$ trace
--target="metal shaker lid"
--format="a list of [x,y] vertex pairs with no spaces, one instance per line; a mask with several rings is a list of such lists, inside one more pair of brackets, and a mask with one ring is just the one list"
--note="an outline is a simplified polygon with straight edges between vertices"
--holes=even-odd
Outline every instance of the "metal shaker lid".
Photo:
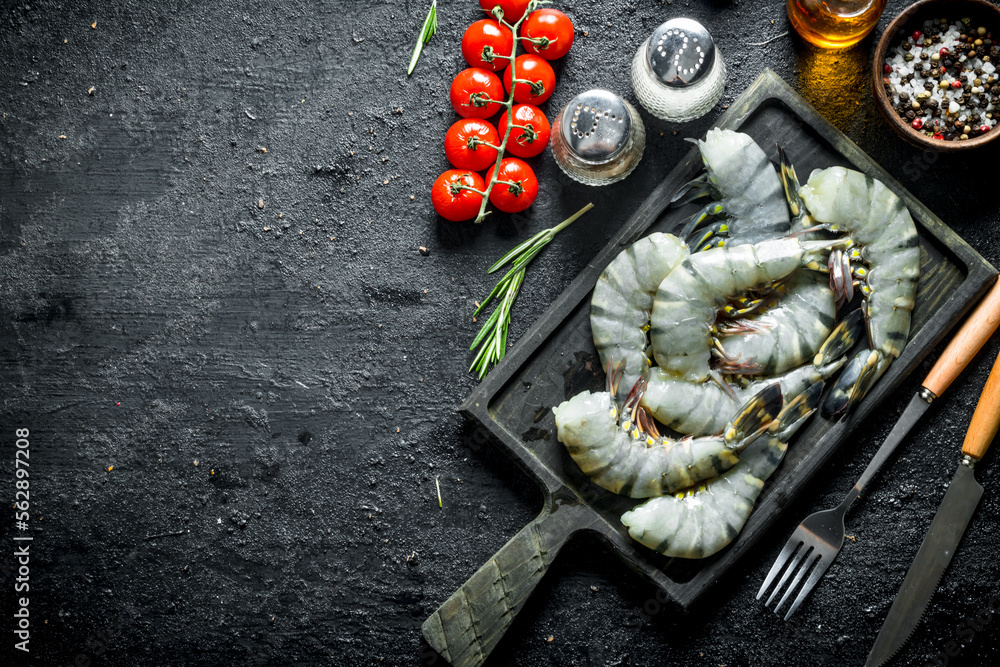
[[646,60],[653,74],[664,84],[674,87],[684,87],[695,83],[710,71],[714,62],[715,54],[714,40],[706,29],[697,21],[686,18],[674,18],[660,25],[646,43]]
[[571,100],[563,110],[561,117],[561,134],[568,148],[579,158],[590,161],[599,161],[611,159],[623,150],[627,144],[631,130],[631,117],[625,104],[619,96],[607,90],[593,89],[579,94]]

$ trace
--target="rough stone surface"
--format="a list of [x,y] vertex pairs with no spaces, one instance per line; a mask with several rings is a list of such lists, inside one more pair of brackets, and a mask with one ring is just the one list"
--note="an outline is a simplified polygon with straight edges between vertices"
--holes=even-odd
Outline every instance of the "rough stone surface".
[[[410,79],[404,71],[428,2],[71,2],[11,0],[0,11],[0,360],[3,470],[12,470],[15,427],[31,431],[31,663],[128,665],[441,664],[419,634],[420,623],[486,559],[537,513],[541,498],[533,485],[491,446],[477,446],[454,408],[475,384],[466,347],[477,329],[470,312],[494,283],[484,270],[513,244],[592,201],[597,206],[533,263],[510,332],[516,341],[689,147],[681,138],[698,135],[766,66],[774,69],[995,265],[999,261],[996,150],[956,158],[921,153],[897,140],[875,110],[868,85],[872,40],[844,53],[819,53],[791,36],[752,47],[789,29],[783,2],[558,1],[576,23],[578,41],[556,69],[560,84],[545,109],[551,115],[575,93],[596,85],[629,94],[628,63],[639,42],[663,19],[685,14],[708,25],[729,64],[729,81],[721,104],[702,120],[677,127],[648,117],[645,161],[629,179],[613,188],[589,189],[562,176],[548,153],[532,160],[542,185],[536,204],[522,216],[495,214],[482,225],[444,222],[432,212],[428,186],[445,167],[442,138],[455,117],[446,98],[451,77],[464,66],[458,46],[465,26],[481,16],[474,1],[440,1],[440,28]],[[761,546],[723,579],[703,605],[681,617],[595,538],[579,537],[565,549],[496,652],[496,665],[861,665],[953,473],[962,436],[1000,343],[994,340],[943,398],[848,517],[849,543],[799,614],[784,623],[752,598],[782,543],[804,515],[837,502],[857,478],[920,380],[915,376],[855,438]],[[898,664],[924,664],[941,651],[959,651],[948,664],[991,665],[1000,661],[1000,630],[988,609],[1000,607],[1000,494],[993,453],[977,471],[987,493],[926,617]],[[892,0],[875,34],[907,3]],[[993,622],[971,632],[962,619],[978,615]],[[438,509],[434,479],[439,476],[444,508]],[[8,628],[0,656],[13,654]],[[12,558],[1,563],[10,585]]]

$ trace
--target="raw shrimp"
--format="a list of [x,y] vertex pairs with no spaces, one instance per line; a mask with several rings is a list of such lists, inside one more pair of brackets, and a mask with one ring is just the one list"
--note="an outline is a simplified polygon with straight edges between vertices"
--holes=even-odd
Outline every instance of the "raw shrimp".
[[751,375],[774,375],[799,366],[811,360],[834,327],[836,315],[836,303],[827,277],[818,272],[802,270],[795,273],[786,281],[775,288],[774,305],[746,317],[722,320],[716,326],[717,340],[721,349],[720,362],[716,367],[721,373]]
[[649,371],[647,388],[640,404],[654,417],[669,428],[681,433],[698,436],[719,433],[725,427],[728,416],[738,405],[770,384],[778,384],[784,396],[797,396],[816,383],[833,376],[846,362],[845,354],[860,337],[863,324],[860,311],[856,311],[841,322],[824,341],[816,358],[822,362],[818,365],[809,363],[776,376],[761,378],[743,387],[731,384],[725,389],[716,382],[690,383],[657,367]]
[[[707,131],[705,140],[694,141],[698,147],[706,170],[705,176],[692,182],[693,188],[678,195],[693,194],[694,198],[711,193],[717,200],[707,205],[687,223],[682,234],[693,250],[722,245],[734,245],[752,243],[785,235],[789,229],[789,212],[778,175],[764,152],[747,134],[714,128]],[[701,228],[709,218],[720,218],[715,222]]]
[[654,424],[638,404],[646,381],[641,378],[629,393],[620,412],[614,400],[615,385],[621,378],[620,370],[608,368],[608,390],[594,394],[585,391],[553,408],[557,429],[557,436],[584,473],[600,486],[617,494],[637,498],[653,497],[673,492],[717,475],[737,464],[739,453],[763,432],[781,409],[783,401],[779,386],[770,386],[758,393],[738,411],[721,436],[673,440],[660,436]]
[[[843,302],[853,298],[854,277],[858,279],[863,298],[870,350],[860,350],[850,362],[823,406],[823,416],[845,415],[851,406],[861,399],[903,349],[907,341],[920,271],[920,247],[916,228],[903,202],[881,182],[861,172],[838,167],[814,171],[805,186],[800,187],[786,156],[782,155],[782,178],[788,183],[793,209],[799,208],[803,226],[817,225],[831,231],[846,233],[850,239],[849,253],[832,252],[829,260],[830,284]],[[862,261],[867,267],[850,264],[852,259]]]
[[649,366],[649,344],[647,334],[654,295],[663,278],[689,254],[686,246],[677,237],[662,233],[655,233],[634,243],[618,255],[601,274],[595,286],[591,302],[591,327],[594,342],[602,363],[602,367],[607,368],[611,358],[624,362],[625,373],[619,385],[623,393],[629,390]]
[[652,310],[650,336],[654,357],[661,368],[691,382],[702,382],[714,373],[709,364],[713,349],[718,350],[713,330],[718,311],[733,297],[748,290],[768,285],[789,275],[799,268],[815,268],[821,265],[826,253],[841,242],[817,241],[801,241],[795,237],[763,241],[754,245],[715,248],[691,255],[666,276],[657,291]]
[[748,446],[740,456],[740,462],[717,478],[702,485],[671,496],[654,498],[623,514],[621,520],[634,540],[668,557],[702,558],[715,554],[730,543],[739,533],[750,514],[766,480],[780,465],[791,437],[810,417],[818,405],[822,387],[821,382],[814,385],[791,401],[769,428],[769,433]]

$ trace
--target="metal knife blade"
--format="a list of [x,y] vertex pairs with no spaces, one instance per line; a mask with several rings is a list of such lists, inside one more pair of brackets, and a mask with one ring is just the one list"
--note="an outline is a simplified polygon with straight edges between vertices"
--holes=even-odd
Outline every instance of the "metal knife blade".
[[879,667],[890,659],[907,641],[918,625],[948,565],[983,494],[983,488],[975,479],[972,468],[964,462],[960,465],[924,540],[905,578],[866,662],[866,667]]
[[985,455],[1000,427],[1000,354],[998,354],[977,404],[962,446],[963,456],[958,469],[915,559],[908,572],[866,662],[866,667],[878,667],[893,656],[903,645],[915,629],[957,548],[983,493],[983,488],[975,479],[972,468]]

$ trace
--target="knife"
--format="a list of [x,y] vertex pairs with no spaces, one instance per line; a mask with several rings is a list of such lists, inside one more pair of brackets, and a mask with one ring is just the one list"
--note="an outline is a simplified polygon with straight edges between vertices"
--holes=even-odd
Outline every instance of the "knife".
[[961,539],[983,493],[983,488],[975,479],[973,471],[975,465],[985,454],[1000,426],[1000,355],[998,355],[976,407],[962,447],[962,457],[957,471],[883,625],[866,662],[866,667],[878,667],[890,659],[905,643],[915,630]]

